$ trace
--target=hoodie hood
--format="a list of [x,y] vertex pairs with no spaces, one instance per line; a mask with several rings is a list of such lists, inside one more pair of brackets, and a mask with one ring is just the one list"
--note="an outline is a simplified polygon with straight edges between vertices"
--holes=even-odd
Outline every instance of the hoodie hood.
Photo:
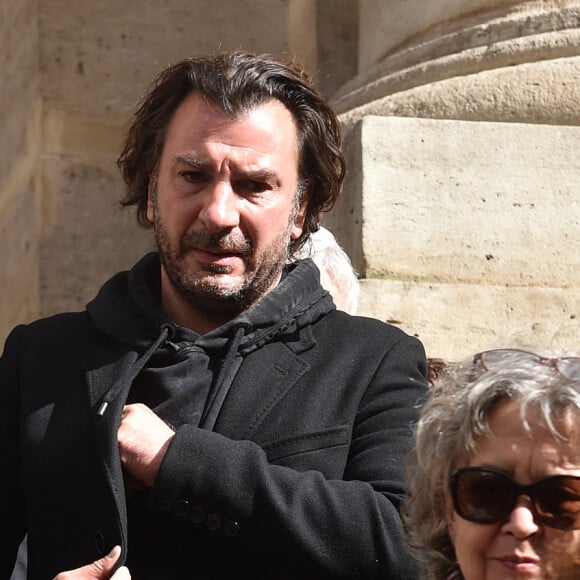
[[[176,416],[178,409],[187,417],[200,416],[199,425],[211,429],[245,355],[269,342],[291,337],[335,308],[329,293],[320,286],[318,267],[310,259],[288,264],[278,285],[251,308],[207,334],[201,335],[167,319],[160,309],[160,261],[158,253],[150,253],[140,260],[131,271],[121,272],[105,283],[94,300],[87,305],[87,311],[97,328],[113,341],[126,345],[135,355],[133,362],[107,391],[100,404],[98,415],[103,416],[111,402],[116,401],[117,415],[131,392],[134,398],[151,406],[164,418],[181,423],[183,418]],[[191,402],[197,396],[197,403]],[[199,414],[195,409],[204,410]]]
[[157,252],[146,254],[131,270],[118,273],[103,285],[96,297],[86,306],[89,315],[98,329],[111,339],[139,352],[145,352],[158,338],[163,328],[169,328],[170,340],[192,342],[207,350],[222,349],[241,327],[245,330],[238,346],[239,352],[244,355],[268,342],[293,333],[336,308],[329,293],[321,287],[319,270],[310,258],[286,265],[280,284],[251,308],[226,323],[204,335],[199,334],[167,319],[160,309],[160,260]]

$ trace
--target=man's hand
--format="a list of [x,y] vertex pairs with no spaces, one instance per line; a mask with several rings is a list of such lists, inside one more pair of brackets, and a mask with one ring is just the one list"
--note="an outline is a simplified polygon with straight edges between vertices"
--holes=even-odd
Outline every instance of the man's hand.
[[108,555],[90,564],[80,568],[59,573],[53,580],[130,580],[131,576],[127,568],[123,566],[120,568],[111,576],[111,572],[121,553],[121,546],[115,546]]
[[126,473],[135,481],[149,488],[153,485],[168,446],[174,435],[173,429],[145,405],[138,403],[125,406],[123,412],[118,433],[118,441],[122,465]]

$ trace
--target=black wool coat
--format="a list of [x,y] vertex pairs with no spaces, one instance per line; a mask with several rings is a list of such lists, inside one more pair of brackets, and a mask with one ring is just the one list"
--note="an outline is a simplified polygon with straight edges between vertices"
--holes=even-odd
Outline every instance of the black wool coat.
[[[238,336],[227,386],[207,397],[214,402],[205,423],[180,425],[163,461],[157,480],[146,501],[156,534],[146,561],[133,578],[228,578],[276,579],[371,578],[415,580],[419,568],[407,550],[399,510],[405,493],[404,461],[413,444],[413,425],[425,395],[425,355],[421,343],[397,328],[373,319],[350,316],[335,309],[329,296],[319,285],[314,264],[308,261],[291,271],[255,312],[250,311],[222,328],[220,337]],[[0,520],[4,538],[0,548],[0,578],[9,577],[20,541],[27,533],[29,579],[49,579],[59,572],[92,562],[120,543],[125,555],[129,547],[126,494],[115,434],[127,394],[113,389],[123,376],[130,382],[146,347],[164,330],[142,322],[134,307],[114,305],[106,315],[122,329],[117,337],[98,321],[111,299],[107,293],[101,303],[84,312],[63,314],[16,328],[8,338],[0,364],[0,450],[4,466],[0,486]],[[127,272],[113,280],[126,300]],[[130,327],[136,338],[132,344],[121,335]],[[108,400],[108,411],[98,416],[104,400]]]

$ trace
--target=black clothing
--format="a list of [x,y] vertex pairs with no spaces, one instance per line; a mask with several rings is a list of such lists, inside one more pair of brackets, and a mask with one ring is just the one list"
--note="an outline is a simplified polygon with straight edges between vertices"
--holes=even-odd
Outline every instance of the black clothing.
[[[0,576],[8,577],[21,539],[28,532],[29,578],[50,579],[58,572],[87,564],[120,543],[134,578],[281,579],[365,578],[416,579],[418,568],[408,553],[398,511],[404,492],[404,459],[412,445],[412,425],[426,392],[424,351],[418,340],[385,323],[339,312],[319,283],[318,270],[310,259],[289,267],[281,283],[248,311],[203,336],[164,319],[159,306],[159,258],[151,253],[130,272],[120,273],[107,282],[85,312],[59,315],[16,328],[9,337],[0,364],[0,451],[5,461],[5,474],[0,483],[5,539],[0,550]],[[125,401],[143,401],[177,429],[151,491],[126,497],[116,435]]]

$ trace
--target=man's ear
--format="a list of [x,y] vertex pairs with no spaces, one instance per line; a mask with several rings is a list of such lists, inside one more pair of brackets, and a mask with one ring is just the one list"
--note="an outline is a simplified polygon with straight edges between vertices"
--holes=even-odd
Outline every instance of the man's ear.
[[291,230],[291,238],[294,240],[298,239],[301,235],[303,231],[305,221],[310,197],[310,186],[305,189],[301,196],[300,205],[294,219]]
[[157,175],[152,175],[149,180],[148,186],[147,205],[147,209],[146,216],[148,221],[152,224],[154,223],[155,213],[155,201],[157,194]]

